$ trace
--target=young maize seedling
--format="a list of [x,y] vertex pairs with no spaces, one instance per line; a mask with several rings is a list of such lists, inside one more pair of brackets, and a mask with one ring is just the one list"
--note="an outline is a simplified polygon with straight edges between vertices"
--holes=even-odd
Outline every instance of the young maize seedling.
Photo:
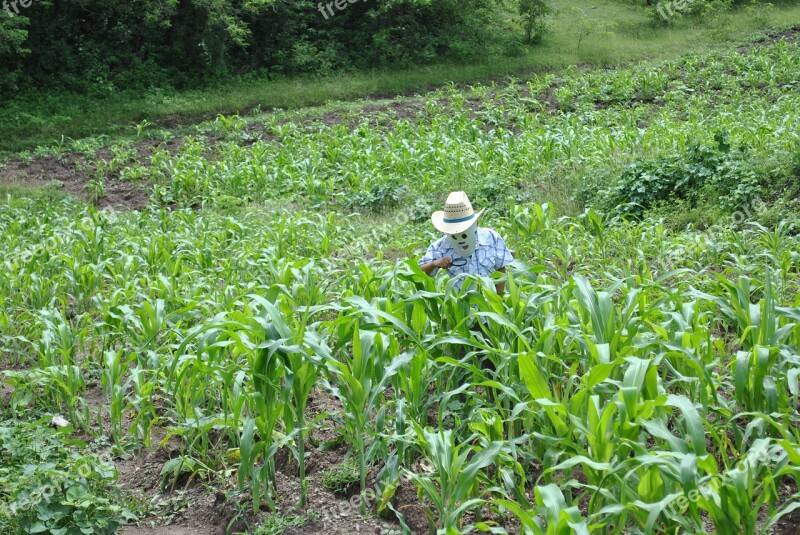
[[476,448],[470,445],[471,439],[457,445],[452,430],[441,430],[435,431],[415,425],[417,445],[423,453],[425,460],[432,468],[432,472],[404,470],[405,475],[417,486],[419,495],[428,499],[434,507],[425,509],[431,526],[435,526],[439,532],[449,535],[455,535],[472,530],[472,526],[462,526],[462,518],[466,512],[474,510],[486,502],[479,497],[482,475],[481,471],[493,463],[503,447],[503,443],[499,441],[491,442],[484,448]]

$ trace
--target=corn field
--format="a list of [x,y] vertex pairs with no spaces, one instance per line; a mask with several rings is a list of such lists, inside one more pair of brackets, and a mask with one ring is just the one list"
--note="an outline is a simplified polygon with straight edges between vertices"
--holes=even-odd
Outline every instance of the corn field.
[[[213,147],[201,139],[187,140],[177,154],[156,153],[150,168],[153,202],[142,212],[100,211],[80,201],[7,196],[0,205],[0,339],[8,418],[58,412],[84,433],[103,431],[121,453],[149,449],[178,439],[182,453],[163,465],[162,477],[173,485],[200,481],[234,488],[247,498],[248,514],[280,513],[276,483],[279,458],[287,455],[297,467],[297,508],[306,508],[310,465],[322,446],[319,429],[332,430],[358,468],[357,492],[377,489],[378,497],[360,513],[391,518],[400,532],[414,531],[395,498],[400,485],[410,485],[432,533],[765,534],[800,505],[800,312],[798,230],[789,221],[770,227],[752,221],[679,231],[656,219],[628,220],[590,208],[568,216],[540,197],[541,183],[519,198],[510,182],[494,192],[492,177],[576,176],[664,148],[681,151],[694,138],[726,128],[735,144],[747,144],[755,158],[798,151],[798,46],[782,42],[751,52],[601,73],[577,73],[554,94],[559,111],[544,112],[534,95],[551,81],[537,78],[519,95],[519,87],[474,89],[489,103],[473,118],[461,90],[450,87],[426,103],[426,121],[391,120],[389,126],[271,124],[276,139],[242,143],[248,129],[239,120],[222,117],[207,126],[226,138]],[[446,189],[472,188],[489,208],[484,222],[505,236],[517,259],[508,271],[505,294],[497,295],[493,280],[472,277],[458,293],[448,279],[427,277],[416,260],[435,235],[425,219]],[[396,193],[397,212],[364,212]],[[309,401],[323,395],[336,410],[312,414]],[[643,94],[664,107],[616,105]],[[95,384],[105,400],[98,410],[85,399]],[[732,68],[754,75],[753,81],[727,75]],[[514,124],[517,132],[478,124]],[[394,213],[409,214],[402,225],[391,223]]]

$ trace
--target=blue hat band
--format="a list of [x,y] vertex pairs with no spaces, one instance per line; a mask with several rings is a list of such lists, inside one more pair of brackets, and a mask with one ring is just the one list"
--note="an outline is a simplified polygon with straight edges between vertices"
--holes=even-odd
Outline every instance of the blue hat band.
[[475,218],[475,214],[462,218],[456,219],[443,219],[443,222],[449,224],[454,223],[458,223],[468,221],[474,218]]

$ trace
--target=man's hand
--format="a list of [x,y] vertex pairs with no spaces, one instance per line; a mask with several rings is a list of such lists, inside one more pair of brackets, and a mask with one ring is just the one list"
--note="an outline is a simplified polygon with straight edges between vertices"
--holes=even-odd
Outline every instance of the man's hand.
[[[495,285],[496,289],[496,293],[499,295],[503,295],[505,288],[505,282],[500,282]],[[496,271],[503,274],[507,273],[506,272],[506,268],[504,267]]]
[[451,266],[453,262],[452,258],[445,257],[420,265],[420,269],[425,273],[429,275],[437,268],[442,269],[447,269]]
[[447,269],[451,266],[453,262],[452,258],[446,257],[444,257],[438,260],[434,261],[433,260],[434,267],[442,269]]

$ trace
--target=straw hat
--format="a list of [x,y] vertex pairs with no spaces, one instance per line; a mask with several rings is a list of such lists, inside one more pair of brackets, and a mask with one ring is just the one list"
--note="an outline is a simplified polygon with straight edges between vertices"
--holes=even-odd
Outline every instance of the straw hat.
[[482,214],[484,210],[475,213],[466,193],[462,191],[450,193],[446,201],[444,210],[433,213],[431,219],[435,228],[445,234],[455,234],[460,233],[466,230],[474,224]]

